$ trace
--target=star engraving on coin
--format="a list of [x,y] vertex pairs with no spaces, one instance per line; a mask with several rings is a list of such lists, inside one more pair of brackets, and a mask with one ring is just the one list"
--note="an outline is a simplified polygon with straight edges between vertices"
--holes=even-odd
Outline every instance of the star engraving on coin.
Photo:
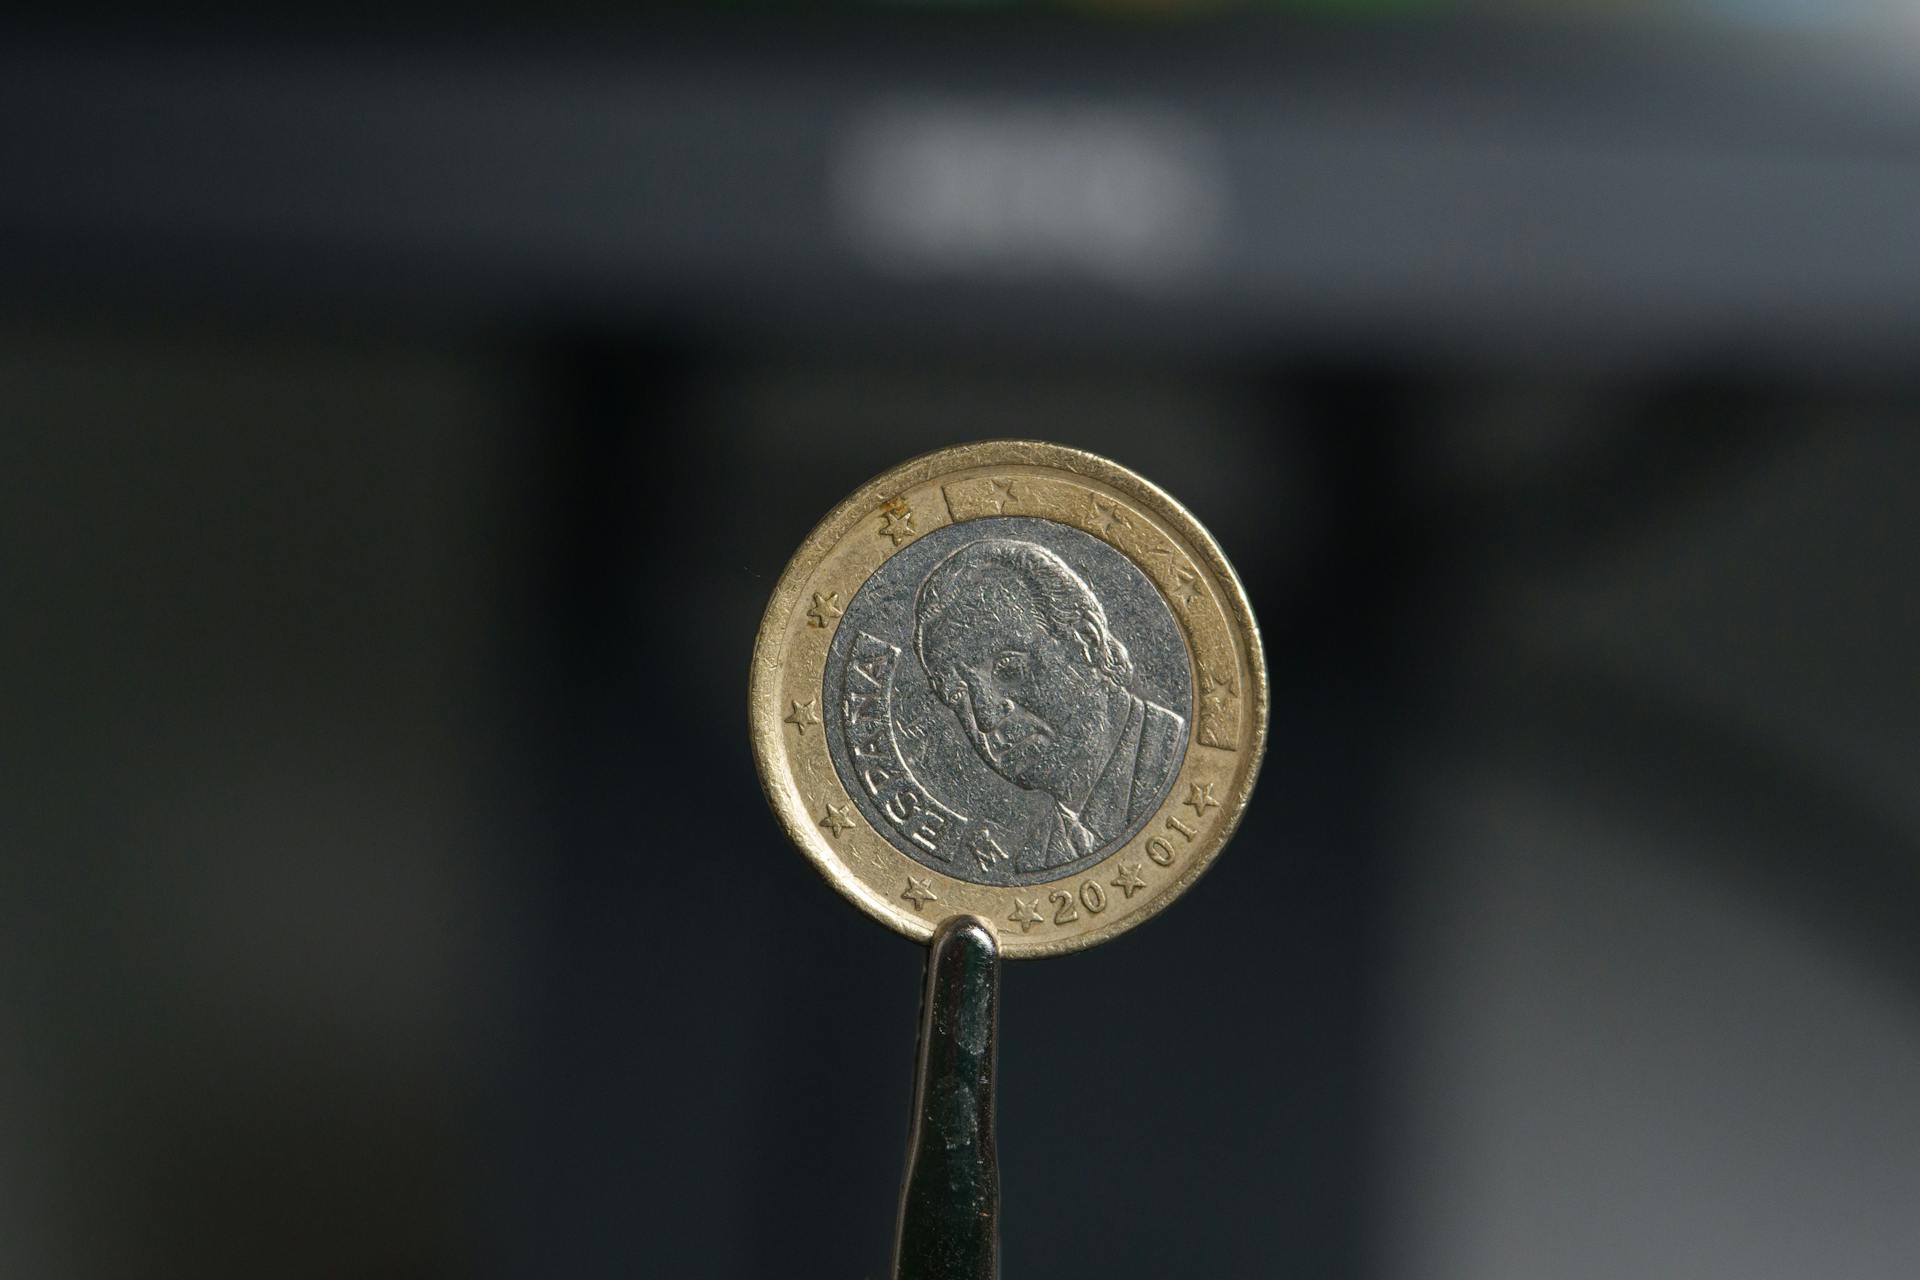
[[1198,575],[1191,570],[1183,567],[1176,570],[1177,581],[1172,590],[1173,597],[1190,610],[1198,597],[1204,594],[1203,589],[1200,585]]
[[1147,887],[1146,882],[1140,877],[1138,864],[1120,864],[1119,874],[1111,883],[1122,891],[1125,898],[1130,900],[1134,893]]
[[908,875],[908,886],[900,896],[912,904],[917,913],[925,903],[938,900],[938,896],[932,887],[930,877],[926,878]]
[[1013,481],[1003,478],[994,478],[990,480],[990,488],[987,500],[992,503],[996,514],[1004,514],[1008,505],[1017,501],[1017,495],[1014,489]]
[[1117,505],[1096,498],[1091,501],[1092,513],[1088,523],[1103,536],[1109,536],[1113,527],[1117,524],[1124,528],[1130,527],[1130,523]]
[[1182,803],[1194,809],[1196,815],[1203,816],[1211,808],[1219,807],[1219,802],[1214,796],[1213,783],[1209,781],[1203,784],[1198,782],[1190,784],[1189,793]]
[[791,700],[791,710],[787,716],[783,718],[785,722],[794,726],[799,734],[804,737],[808,726],[818,726],[821,722],[816,710],[816,700],[810,699],[805,701]]
[[883,505],[881,534],[890,538],[894,546],[898,547],[916,535],[918,531],[914,523],[914,512],[904,500],[894,499]]
[[1028,900],[1016,897],[1014,901],[1014,910],[1008,918],[1010,922],[1018,924],[1023,934],[1028,933],[1034,924],[1041,923],[1043,918],[1039,908],[1039,898]]
[[1237,702],[1239,695],[1237,682],[1231,669],[1222,671],[1200,664],[1199,673],[1202,689],[1198,718],[1199,730],[1196,740],[1203,745],[1233,751],[1238,722]]
[[853,815],[853,805],[849,803],[837,803],[829,802],[826,807],[826,813],[819,821],[820,825],[829,830],[836,839],[846,831],[857,825],[857,821]]
[[830,621],[841,616],[843,612],[838,600],[839,592],[816,593],[812,596],[812,604],[808,611],[809,625],[821,629],[826,628]]
[[1237,696],[1232,673],[1220,674],[1204,667],[1200,671],[1203,697],[1209,699]]

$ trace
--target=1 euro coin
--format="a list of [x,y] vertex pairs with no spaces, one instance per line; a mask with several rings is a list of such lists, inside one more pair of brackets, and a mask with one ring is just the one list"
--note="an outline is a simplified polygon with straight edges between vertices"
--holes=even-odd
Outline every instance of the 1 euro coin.
[[881,923],[921,941],[951,915],[973,915],[992,923],[1009,958],[1075,951],[1125,931],[1165,908],[1209,867],[1244,815],[1265,746],[1269,690],[1259,634],[1243,589],[1218,545],[1168,494],[1119,465],[1084,451],[1026,440],[956,445],[906,462],[871,480],[830,512],[802,544],[778,582],[757,635],[750,681],[748,723],[757,767],[775,814],[793,841],[836,889]]

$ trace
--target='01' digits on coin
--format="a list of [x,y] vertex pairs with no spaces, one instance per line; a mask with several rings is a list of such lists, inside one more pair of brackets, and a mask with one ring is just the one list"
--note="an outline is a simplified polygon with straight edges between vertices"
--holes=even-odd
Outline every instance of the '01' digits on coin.
[[1083,948],[1133,926],[1164,907],[1206,868],[1238,824],[1259,767],[1267,722],[1267,682],[1257,629],[1234,571],[1199,523],[1163,493],[1118,465],[1084,452],[1035,442],[987,442],[937,451],[878,476],[829,514],[790,563],[771,599],[756,643],[748,709],[756,762],[774,809],[788,833],[833,885],[881,922],[922,940],[946,917],[964,913],[992,921],[1010,958]]

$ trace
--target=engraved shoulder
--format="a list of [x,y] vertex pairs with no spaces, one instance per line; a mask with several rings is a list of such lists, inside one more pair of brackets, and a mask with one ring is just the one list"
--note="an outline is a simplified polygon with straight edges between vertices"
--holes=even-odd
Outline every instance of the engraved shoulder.
[[1131,804],[1135,817],[1142,811],[1157,808],[1165,794],[1182,753],[1186,722],[1180,715],[1150,701],[1143,700],[1145,712],[1132,790]]
[[1151,752],[1163,754],[1169,757],[1178,755],[1186,724],[1184,717],[1151,701],[1144,700],[1145,718],[1142,731],[1142,758]]

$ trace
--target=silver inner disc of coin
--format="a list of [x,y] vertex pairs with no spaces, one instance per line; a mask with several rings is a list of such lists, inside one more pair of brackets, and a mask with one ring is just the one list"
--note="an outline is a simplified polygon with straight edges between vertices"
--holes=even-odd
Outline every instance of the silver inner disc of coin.
[[1008,886],[1051,880],[1105,856],[1138,832],[1163,803],[1184,760],[1194,689],[1189,651],[1165,599],[1135,564],[1106,543],[1073,527],[1034,517],[993,517],[950,525],[918,538],[890,558],[862,585],[838,622],[824,676],[829,750],[842,784],[867,820],[902,852],[932,869],[975,883]]

